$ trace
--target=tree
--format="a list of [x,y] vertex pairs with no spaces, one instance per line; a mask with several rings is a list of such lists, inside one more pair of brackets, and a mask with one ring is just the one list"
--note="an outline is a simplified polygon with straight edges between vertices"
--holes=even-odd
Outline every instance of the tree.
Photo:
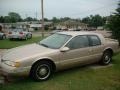
[[120,46],[120,1],[119,1],[118,5],[118,9],[117,7],[115,14],[114,12],[113,15],[110,16],[108,20],[108,24],[107,25],[110,31],[111,29],[113,38],[117,39],[119,43]]
[[4,18],[4,22],[7,23],[11,23],[10,17],[9,16],[5,16]]
[[63,17],[65,18],[60,18],[60,21],[64,21],[62,22],[67,21],[72,19],[68,17]]
[[90,16],[91,20],[89,23],[89,25],[94,27],[97,28],[99,26],[103,26],[103,21],[101,16],[100,15],[96,15],[94,16]]
[[88,24],[88,26],[97,28],[99,26],[103,26],[104,25],[106,21],[106,17],[102,17],[99,15],[93,15],[95,16],[91,15],[88,17],[86,17],[82,19],[82,22]]
[[46,22],[50,20],[48,18],[44,18],[44,22],[45,20]]
[[57,23],[61,20],[55,17],[52,18],[53,23]]
[[0,23],[4,23],[4,21],[5,21],[3,16],[1,16],[0,19]]
[[88,17],[86,17],[82,19],[82,22],[88,24],[90,23],[90,18]]
[[33,18],[32,17],[28,17],[23,20],[25,21],[33,21]]
[[14,23],[22,21],[21,16],[17,13],[13,12],[9,12],[11,13],[8,13],[8,15],[10,19],[11,22]]

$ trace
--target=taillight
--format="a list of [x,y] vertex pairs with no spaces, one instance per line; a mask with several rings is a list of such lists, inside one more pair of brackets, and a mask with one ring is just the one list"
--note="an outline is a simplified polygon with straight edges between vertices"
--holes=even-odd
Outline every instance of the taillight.
[[23,32],[19,32],[19,34],[23,34]]
[[12,32],[9,32],[9,34],[12,34]]

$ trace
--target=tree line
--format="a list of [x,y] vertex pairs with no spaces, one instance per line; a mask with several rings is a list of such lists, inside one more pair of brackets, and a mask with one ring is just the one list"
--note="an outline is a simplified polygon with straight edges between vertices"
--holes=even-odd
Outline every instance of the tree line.
[[[63,21],[72,20],[79,22],[85,23],[89,25],[88,26],[92,27],[96,27],[97,28],[99,26],[103,26],[104,25],[106,21],[106,17],[103,17],[99,15],[91,15],[88,17],[86,17],[82,19],[73,19],[69,17],[60,18],[54,17],[52,19],[44,18],[44,21],[50,21],[54,23],[65,22]],[[10,12],[10,14],[9,12],[7,16],[0,16],[0,23],[13,23],[27,21],[38,21],[36,18],[28,17],[24,19],[23,20],[19,14],[14,12]]]
[[55,23],[58,23],[64,21],[62,22],[69,20],[73,20],[79,22],[84,23],[88,25],[88,27],[95,27],[96,28],[100,26],[104,26],[106,23],[107,17],[103,17],[98,14],[96,15],[91,15],[87,17],[80,19],[73,19],[68,17],[60,18],[53,17],[52,21]]
[[120,2],[119,0],[118,7],[116,10],[116,12],[115,12],[111,15],[110,15],[108,19],[108,24],[107,22],[106,26],[112,33],[113,38],[117,39],[119,42],[119,47],[120,45]]
[[7,16],[0,16],[0,23],[13,23],[27,21],[37,21],[37,19],[36,18],[28,17],[24,19],[22,19],[20,15],[18,13],[14,12],[9,12]]

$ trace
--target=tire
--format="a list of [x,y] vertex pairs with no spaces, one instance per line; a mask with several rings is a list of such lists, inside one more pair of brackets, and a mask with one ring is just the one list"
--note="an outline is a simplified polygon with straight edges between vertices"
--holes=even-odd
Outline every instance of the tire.
[[52,73],[52,65],[49,63],[45,61],[43,61],[36,63],[32,68],[30,74],[31,78],[36,81],[43,81],[48,80]]
[[29,39],[33,38],[32,37],[32,34],[31,33]]
[[7,38],[6,37],[4,34],[2,37],[3,40]]
[[25,37],[25,40],[29,39],[28,38],[27,34]]
[[111,63],[112,59],[112,52],[108,50],[104,52],[102,58],[103,59],[99,62],[103,65],[107,65]]

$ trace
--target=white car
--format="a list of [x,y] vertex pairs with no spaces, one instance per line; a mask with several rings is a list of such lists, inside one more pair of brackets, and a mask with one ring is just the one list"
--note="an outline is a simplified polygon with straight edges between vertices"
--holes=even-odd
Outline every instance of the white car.
[[9,32],[8,38],[11,40],[14,39],[25,39],[25,40],[33,38],[32,37],[32,33],[24,30],[25,29],[14,29],[10,31]]

